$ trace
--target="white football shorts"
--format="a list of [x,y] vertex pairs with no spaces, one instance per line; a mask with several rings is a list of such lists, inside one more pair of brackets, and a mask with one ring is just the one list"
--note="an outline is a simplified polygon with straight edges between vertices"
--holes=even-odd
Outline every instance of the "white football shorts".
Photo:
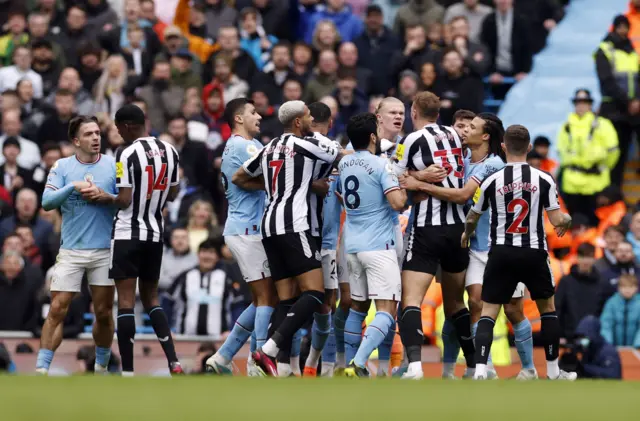
[[238,264],[244,279],[247,282],[251,282],[266,278],[271,276],[270,268],[266,253],[263,245],[261,235],[233,235],[224,237],[225,242]]
[[[487,251],[476,251],[469,249],[469,264],[466,273],[465,288],[471,285],[483,284],[484,271],[487,264],[489,252]],[[520,282],[517,286],[512,298],[520,298],[524,297],[525,289],[525,285]]]
[[353,253],[347,255],[349,273],[351,296],[353,300],[360,301],[364,301],[367,299],[393,300],[398,301],[401,299],[401,279],[396,250],[391,249]]
[[337,254],[336,250],[321,249],[321,258],[322,268],[324,283],[324,290],[333,290],[338,289],[337,261]]
[[399,267],[402,267],[402,263],[404,256],[404,241],[401,224],[394,225],[395,237],[395,250],[397,255],[398,263]]
[[344,245],[344,232],[340,239],[340,241],[337,252],[337,276],[339,284],[349,284],[349,277],[347,257],[346,249]]
[[89,285],[94,286],[114,286],[115,284],[113,280],[109,278],[110,256],[110,249],[90,249],[82,250],[60,249],[53,270],[50,288],[51,292],[80,292],[83,278],[86,270]]

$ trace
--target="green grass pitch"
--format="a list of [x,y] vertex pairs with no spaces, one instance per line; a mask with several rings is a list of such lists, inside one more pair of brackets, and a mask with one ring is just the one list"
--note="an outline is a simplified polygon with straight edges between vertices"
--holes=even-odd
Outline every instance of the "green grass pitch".
[[272,420],[276,421],[293,420],[364,420],[436,420],[441,421],[468,420],[567,421],[638,420],[638,399],[640,395],[640,382],[611,382],[581,381],[574,383],[540,381],[524,383],[506,380],[482,382],[427,380],[417,382],[392,379],[378,380],[324,379],[272,379],[204,377],[161,378],[81,377],[66,377],[0,376],[0,419],[8,421],[36,420],[41,421],[72,420],[111,421]]

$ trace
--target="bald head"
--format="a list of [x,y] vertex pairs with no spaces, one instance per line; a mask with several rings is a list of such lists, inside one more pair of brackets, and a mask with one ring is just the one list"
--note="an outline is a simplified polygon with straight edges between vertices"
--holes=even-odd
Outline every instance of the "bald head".
[[58,88],[68,90],[75,94],[80,90],[81,84],[79,74],[76,69],[71,67],[66,67],[61,73],[59,79]]
[[36,193],[32,190],[28,188],[22,188],[18,193],[16,199],[16,209],[19,220],[26,222],[30,221],[35,215],[37,208],[38,202]]
[[350,42],[345,42],[340,45],[338,52],[338,59],[341,65],[345,67],[355,67],[357,63],[358,59],[358,53],[357,48],[354,43]]

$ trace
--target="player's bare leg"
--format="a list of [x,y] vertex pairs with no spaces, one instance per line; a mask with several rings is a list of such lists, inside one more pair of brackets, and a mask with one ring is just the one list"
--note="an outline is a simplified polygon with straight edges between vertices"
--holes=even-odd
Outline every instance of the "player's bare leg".
[[115,286],[102,286],[92,285],[90,286],[93,303],[95,318],[92,331],[96,349],[96,359],[93,370],[97,373],[106,373],[111,355],[111,348],[115,329],[113,317],[114,296]]
[[[252,303],[241,314],[236,321],[230,334],[215,354],[206,360],[207,371],[218,374],[233,374],[232,361],[234,357],[254,331],[256,335],[256,341],[260,346],[266,341],[269,323],[274,306],[277,301],[277,293],[271,277],[249,282],[252,298]],[[252,376],[261,375],[250,356],[247,362],[247,375]]]
[[284,320],[270,339],[260,348],[254,354],[254,359],[259,366],[269,375],[278,375],[275,359],[281,347],[288,341],[290,341],[293,336],[312,315],[313,313],[317,312],[324,301],[324,285],[322,271],[318,268],[296,276],[297,283],[300,289],[301,294],[295,304],[291,307]]
[[375,300],[376,308],[376,316],[366,329],[363,340],[357,351],[352,363],[345,371],[345,375],[352,377],[369,377],[369,373],[366,367],[367,360],[373,351],[380,345],[387,335],[389,330],[395,323],[396,314],[398,306],[398,302],[394,300]]
[[141,279],[139,283],[140,297],[143,306],[149,317],[154,330],[167,359],[171,374],[184,374],[176,354],[171,332],[165,312],[159,304],[158,291],[158,284],[156,280],[143,280]]
[[504,306],[504,311],[507,318],[513,327],[515,338],[515,343],[522,365],[522,369],[517,376],[517,380],[533,380],[539,378],[533,362],[533,345],[531,325],[529,321],[524,314],[524,302],[523,298],[512,298],[510,302]]
[[340,300],[336,309],[335,317],[333,318],[335,335],[336,337],[336,356],[335,375],[341,375],[346,367],[345,346],[345,333],[344,335],[346,321],[348,317],[352,303],[350,287],[348,283],[339,283]]
[[576,380],[577,376],[576,372],[566,372],[560,369],[558,364],[559,346],[559,342],[561,334],[561,327],[559,323],[555,308],[554,297],[546,299],[537,299],[536,302],[541,318],[541,332],[545,351],[545,355],[547,363],[547,378],[554,380],[567,380],[572,381]]
[[401,314],[398,320],[402,341],[405,347],[409,363],[407,371],[402,377],[408,379],[419,379],[423,378],[423,373],[421,359],[421,352],[424,341],[421,314],[421,305],[427,290],[435,275],[416,271],[402,270],[402,291]]
[[464,377],[472,377],[475,367],[475,352],[474,341],[471,328],[471,315],[464,302],[465,271],[457,273],[451,273],[443,271],[441,284],[443,297],[443,304],[445,316],[455,327],[457,339],[463,351],[465,357],[467,369]]
[[43,326],[40,341],[40,348],[37,359],[36,366],[36,372],[39,374],[47,374],[55,352],[61,343],[63,334],[63,323],[71,303],[76,294],[75,292],[59,291],[52,292],[50,308]]
[[314,321],[312,329],[312,341],[310,351],[306,361],[305,360],[304,377],[316,377],[318,363],[330,334],[331,330],[331,316],[335,309],[337,290],[333,289],[324,289],[325,295],[324,301],[319,311],[314,314]]

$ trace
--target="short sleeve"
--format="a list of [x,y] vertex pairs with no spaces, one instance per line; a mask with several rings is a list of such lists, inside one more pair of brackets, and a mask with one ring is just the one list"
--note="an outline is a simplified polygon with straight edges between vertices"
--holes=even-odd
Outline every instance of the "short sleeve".
[[395,154],[397,160],[394,165],[393,170],[397,176],[404,174],[407,169],[408,169],[410,160],[410,150],[412,145],[418,138],[415,134],[411,134],[406,136],[400,141],[396,147]]
[[296,151],[312,159],[324,161],[329,164],[333,164],[339,153],[339,149],[336,144],[336,143],[325,137],[317,134],[318,138],[306,137],[302,139],[298,138],[295,139],[295,145]]
[[132,187],[132,182],[131,169],[128,161],[129,155],[126,149],[122,150],[119,150],[116,155],[116,187],[121,188],[125,188]]
[[398,178],[394,170],[393,166],[389,163],[385,163],[381,170],[381,184],[385,195],[390,192],[396,190],[400,189]]
[[504,164],[501,159],[489,159],[476,174],[472,175],[471,178],[480,185],[490,176],[504,167]]
[[257,177],[263,173],[262,166],[262,158],[264,154],[265,148],[263,148],[251,158],[244,162],[243,167],[246,173],[252,177]]
[[51,168],[48,175],[45,187],[45,189],[58,190],[64,187],[65,183],[64,171],[63,170],[63,165],[60,164],[60,160],[57,160]]
[[[493,184],[493,182],[485,182],[479,187],[479,195],[477,191],[474,197],[474,204],[471,210],[478,214],[483,214],[489,207],[489,201],[488,192]],[[477,201],[475,200],[477,195]]]
[[179,176],[179,167],[180,163],[179,156],[177,152],[173,146],[171,146],[171,151],[173,158],[173,171],[171,175],[170,184],[170,186],[174,186],[178,185],[180,181]]
[[547,192],[543,191],[542,194],[542,199],[544,208],[546,211],[550,211],[555,210],[560,208],[559,199],[556,184],[554,180],[549,177],[548,181],[545,176],[545,181],[549,182],[548,190]]

